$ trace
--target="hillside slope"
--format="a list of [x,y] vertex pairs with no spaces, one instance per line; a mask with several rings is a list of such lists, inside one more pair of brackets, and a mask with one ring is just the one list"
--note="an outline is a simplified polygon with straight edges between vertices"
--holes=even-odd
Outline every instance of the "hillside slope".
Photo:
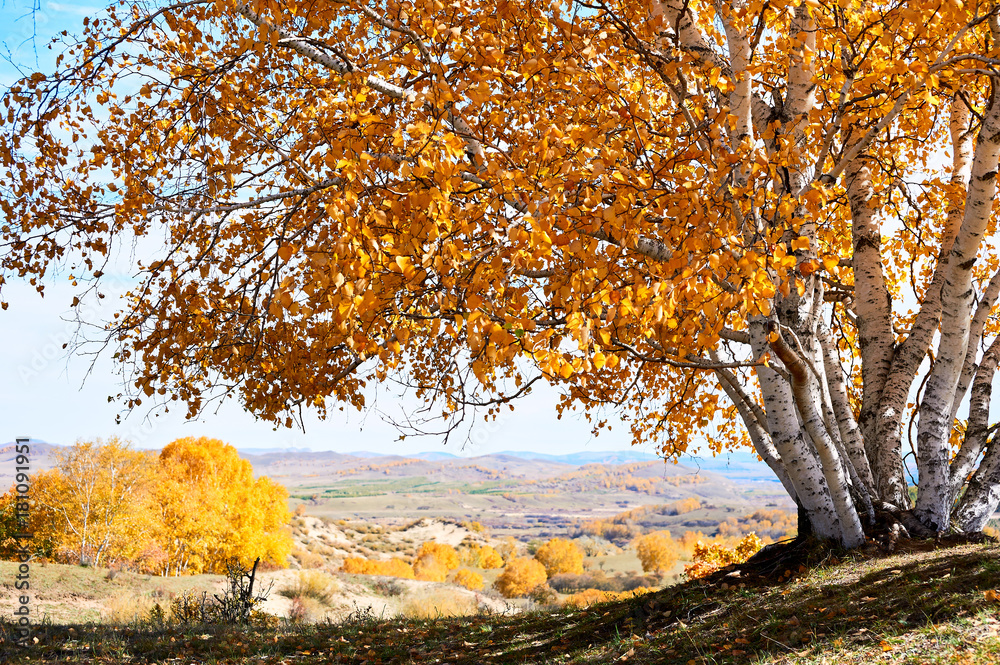
[[1000,662],[1000,603],[1000,547],[992,544],[933,549],[933,545],[919,545],[918,550],[882,558],[872,551],[850,553],[841,562],[831,557],[808,571],[777,571],[783,581],[762,583],[723,576],[712,582],[689,582],[632,600],[601,605],[582,610],[563,610],[508,616],[486,614],[467,618],[424,620],[382,620],[368,611],[356,613],[343,623],[300,626],[279,624],[242,630],[226,627],[160,627],[148,624],[126,628],[47,626],[37,631],[38,643],[24,651],[12,648],[9,618],[1,625],[0,662],[143,663],[147,662],[290,663],[309,665],[324,663],[485,663],[783,663],[800,665],[826,663],[957,663],[975,665]]

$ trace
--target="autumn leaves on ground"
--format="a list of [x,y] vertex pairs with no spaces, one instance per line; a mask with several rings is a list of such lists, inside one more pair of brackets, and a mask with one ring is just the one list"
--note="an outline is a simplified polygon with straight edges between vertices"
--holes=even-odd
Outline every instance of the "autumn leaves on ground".
[[[426,518],[393,524],[312,516],[302,502],[290,513],[286,489],[264,477],[254,479],[253,468],[229,445],[210,439],[182,439],[155,454],[134,451],[120,441],[81,443],[61,451],[56,468],[34,474],[32,593],[37,641],[27,650],[14,648],[8,623],[0,647],[5,658],[83,662],[148,662],[180,658],[198,662],[397,662],[743,662],[780,660],[808,662],[839,652],[839,663],[881,657],[890,661],[905,653],[953,653],[956,662],[988,662],[1000,653],[995,631],[1000,575],[995,545],[974,545],[878,558],[873,551],[852,554],[849,562],[839,562],[818,550],[796,562],[779,562],[766,579],[734,567],[759,550],[764,541],[794,531],[794,514],[779,509],[759,510],[721,521],[712,528],[676,534],[657,528],[656,518],[704,514],[706,503],[695,498],[646,505],[603,518],[578,521],[557,538],[495,538],[482,523]],[[226,567],[247,570],[259,556],[257,595],[247,625],[221,620],[212,608],[225,598]],[[3,496],[0,531],[5,547],[16,530],[12,491]],[[5,605],[14,603],[14,562],[0,562]]]

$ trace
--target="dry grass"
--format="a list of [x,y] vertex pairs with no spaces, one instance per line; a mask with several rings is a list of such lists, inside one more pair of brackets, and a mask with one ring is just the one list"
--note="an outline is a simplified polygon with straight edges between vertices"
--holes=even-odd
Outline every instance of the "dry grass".
[[126,591],[122,591],[112,596],[105,603],[106,608],[101,617],[102,622],[115,625],[125,625],[145,620],[149,615],[156,602],[152,597],[144,594],[137,595]]
[[452,617],[467,616],[477,613],[478,607],[474,597],[459,593],[452,589],[433,587],[413,592],[403,599],[400,610],[400,615],[413,619],[432,619],[442,617]]
[[280,590],[280,594],[293,600],[297,598],[308,599],[325,606],[330,606],[340,587],[339,583],[327,573],[317,570],[307,570],[299,573],[294,584],[290,587]]

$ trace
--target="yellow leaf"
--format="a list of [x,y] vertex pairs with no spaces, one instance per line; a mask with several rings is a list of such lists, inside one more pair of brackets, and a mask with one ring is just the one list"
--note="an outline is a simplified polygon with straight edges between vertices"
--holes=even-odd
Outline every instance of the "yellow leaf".
[[793,251],[807,250],[810,246],[810,242],[808,238],[803,236],[799,236],[792,240],[791,244]]

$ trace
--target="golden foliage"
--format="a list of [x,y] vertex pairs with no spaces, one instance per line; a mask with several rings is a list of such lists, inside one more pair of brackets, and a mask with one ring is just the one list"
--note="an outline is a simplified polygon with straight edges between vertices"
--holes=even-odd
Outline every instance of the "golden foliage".
[[759,551],[764,545],[763,541],[752,533],[743,537],[734,548],[728,548],[718,543],[706,544],[702,542],[695,543],[693,557],[693,563],[684,567],[684,574],[692,579],[704,577],[719,569],[729,565],[744,562]]
[[155,534],[155,522],[149,519],[148,493],[156,479],[156,462],[150,454],[131,450],[128,443],[116,437],[107,440],[77,441],[73,446],[56,452],[56,468],[36,474],[33,479],[32,490],[35,505],[31,513],[31,521],[39,539],[52,545],[52,555],[59,559],[86,562],[96,566],[135,560],[144,546]]
[[434,542],[424,542],[418,550],[416,556],[418,560],[426,556],[434,557],[446,570],[452,570],[460,566],[458,553],[451,545]]
[[481,575],[464,567],[455,571],[452,578],[452,582],[474,591],[482,590],[484,586],[484,581]]
[[291,537],[286,526],[290,519],[286,490],[266,477],[254,478],[251,464],[240,458],[235,448],[217,439],[188,437],[171,442],[159,454],[160,475],[151,495],[159,541],[167,552],[168,564],[161,574],[183,574],[207,572],[224,572],[227,560],[235,560],[246,567],[257,557],[283,567],[291,550]]
[[545,583],[547,579],[546,571],[543,565],[535,559],[526,557],[510,559],[492,586],[502,595],[507,598],[522,597],[528,595],[537,587]]
[[542,563],[548,577],[562,573],[579,574],[583,572],[583,553],[579,547],[571,541],[559,538],[554,538],[542,545],[535,553],[535,559]]
[[475,543],[471,543],[460,548],[459,553],[459,559],[462,564],[485,569],[494,569],[503,567],[503,559],[497,551],[492,547],[488,545],[482,545]]
[[[558,414],[578,404],[602,427],[599,411],[612,402],[628,413],[634,442],[659,441],[667,454],[679,454],[706,431],[713,450],[750,443],[738,416],[764,404],[753,367],[768,359],[721,341],[753,335],[756,347],[766,342],[756,321],[801,305],[828,322],[847,376],[848,399],[859,405],[862,348],[892,355],[898,340],[920,330],[945,297],[968,304],[997,269],[996,218],[989,218],[997,167],[988,111],[997,109],[991,69],[995,26],[981,2],[750,2],[735,12],[729,3],[679,2],[654,12],[646,2],[599,3],[579,13],[569,3],[387,0],[381,3],[216,2],[114,3],[67,45],[53,73],[24,76],[3,92],[0,282],[17,275],[44,291],[45,276],[66,263],[81,291],[98,291],[110,256],[135,237],[166,239],[125,272],[137,279],[105,331],[120,361],[136,365],[122,399],[128,408],[177,400],[193,418],[214,398],[233,395],[261,419],[290,426],[305,408],[366,407],[366,386],[399,375],[451,423],[474,384],[495,416],[502,403],[537,378],[562,387]],[[664,481],[638,465],[627,475],[599,479],[606,486],[654,493]],[[939,161],[959,139],[975,143],[975,179]],[[732,369],[728,402],[716,380],[727,376],[710,360],[719,350]],[[955,294],[930,279],[958,271],[964,283]],[[929,300],[919,316],[888,304],[901,299]],[[210,552],[190,551],[184,568],[205,569]],[[633,535],[621,524],[594,534],[618,539]],[[955,370],[951,356],[939,353],[942,382]],[[937,261],[951,249],[970,259],[968,264]],[[170,524],[178,535],[216,525]],[[769,394],[767,408],[795,408],[782,397]],[[853,229],[868,228],[875,241],[860,242]]]
[[[34,547],[43,556],[98,565],[125,563],[143,571],[161,574],[188,574],[206,572],[225,572],[227,562],[234,561],[248,568],[258,556],[267,564],[284,566],[291,549],[286,490],[265,477],[254,479],[251,464],[239,458],[236,449],[218,440],[185,438],[172,442],[157,456],[131,449],[128,443],[114,437],[108,440],[80,441],[57,455],[57,467],[32,476],[32,490],[36,504],[30,513]],[[0,510],[11,499],[6,495],[0,498]]]
[[495,551],[500,555],[504,562],[507,562],[517,557],[521,548],[517,541],[511,536],[507,536],[498,544]]
[[413,566],[400,558],[393,558],[386,560],[371,560],[359,557],[347,557],[341,566],[341,572],[355,574],[388,576],[415,580],[416,576]]
[[417,558],[413,566],[416,579],[425,581],[440,582],[444,582],[448,573],[448,567],[441,562],[435,555],[427,553]]
[[641,536],[635,541],[635,548],[644,572],[650,572],[661,574],[668,572],[676,563],[680,556],[679,547],[668,531],[659,531]]
[[718,525],[718,535],[723,538],[739,538],[750,533],[755,533],[766,542],[794,536],[798,529],[797,514],[792,511],[777,509],[761,509],[738,518],[729,517]]

